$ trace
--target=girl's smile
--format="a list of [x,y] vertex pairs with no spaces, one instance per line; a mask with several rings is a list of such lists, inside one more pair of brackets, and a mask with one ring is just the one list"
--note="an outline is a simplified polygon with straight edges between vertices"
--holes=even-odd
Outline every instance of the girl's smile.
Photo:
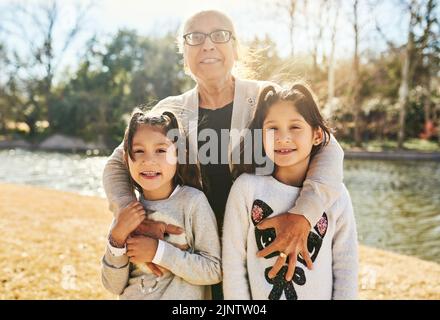
[[295,151],[297,150],[295,149],[284,148],[282,149],[275,149],[274,152],[278,155],[285,156],[290,155]]
[[161,174],[160,172],[152,171],[144,171],[140,173],[140,176],[145,179],[154,179],[160,176]]

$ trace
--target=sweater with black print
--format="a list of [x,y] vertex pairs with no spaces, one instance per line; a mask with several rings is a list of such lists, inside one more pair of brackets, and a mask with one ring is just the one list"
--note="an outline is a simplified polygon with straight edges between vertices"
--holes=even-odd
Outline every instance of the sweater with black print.
[[273,242],[276,237],[274,229],[259,230],[255,226],[264,219],[284,213],[293,207],[301,189],[281,183],[271,176],[261,176],[242,174],[234,183],[230,192],[226,207],[222,241],[223,290],[225,299],[283,300],[312,299],[318,300],[335,299],[357,299],[358,289],[358,248],[356,227],[351,200],[347,189],[341,184],[341,195],[333,205],[323,213],[319,221],[310,231],[307,245],[313,264],[313,270],[307,269],[305,261],[299,255],[292,281],[286,281],[287,261],[275,278],[269,279],[268,274],[278,257],[278,253],[259,258],[256,253]]

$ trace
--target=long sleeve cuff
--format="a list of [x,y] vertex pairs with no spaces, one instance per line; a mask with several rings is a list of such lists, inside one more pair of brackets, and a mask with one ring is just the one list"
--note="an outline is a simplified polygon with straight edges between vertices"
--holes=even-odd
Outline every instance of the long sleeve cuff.
[[293,208],[287,212],[297,214],[303,215],[307,219],[310,224],[312,228],[314,227],[321,217],[325,210],[323,205],[319,198],[312,194],[301,194],[301,195]]
[[160,240],[158,240],[158,246],[154,257],[152,261],[152,262],[156,264],[160,264],[161,261],[165,250],[165,246],[164,241]]
[[111,245],[110,241],[108,241],[107,244],[108,248],[110,252],[113,256],[118,257],[123,255],[126,254],[127,250],[126,248],[126,244],[125,243],[123,248],[121,248],[115,247]]
[[121,269],[127,266],[129,262],[128,256],[125,254],[118,256],[113,255],[108,246],[107,247],[104,257],[104,262],[105,262],[107,266],[112,267],[117,269]]
[[294,207],[287,212],[303,215],[310,222],[311,227],[315,226],[321,217],[324,212],[332,206],[334,202],[331,201],[331,199],[337,199],[341,192],[342,183],[338,186],[331,188],[319,183],[315,182],[307,182],[307,179],[304,184],[303,188],[296,202]]

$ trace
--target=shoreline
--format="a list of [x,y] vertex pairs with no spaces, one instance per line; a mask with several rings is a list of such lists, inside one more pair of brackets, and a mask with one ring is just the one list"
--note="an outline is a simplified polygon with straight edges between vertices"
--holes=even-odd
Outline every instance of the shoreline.
[[[0,231],[4,236],[8,250],[0,251],[0,299],[115,299],[115,296],[105,291],[101,283],[100,272],[100,261],[104,251],[106,234],[113,216],[108,210],[106,200],[99,197],[83,195],[41,187],[0,183],[0,218],[2,222]],[[440,299],[440,264],[371,247],[360,245],[359,286],[360,299]]]
[[[32,152],[36,151],[47,152],[72,153],[92,154],[106,156],[110,156],[113,150],[95,143],[88,143],[76,138],[59,135],[55,135],[45,140],[52,140],[47,143],[44,142],[32,144],[22,139],[20,140],[0,140],[0,151],[2,150],[21,149]],[[345,159],[387,160],[410,160],[433,161],[440,161],[440,151],[423,151],[398,149],[379,151],[368,151],[360,149],[344,149]]]
[[345,159],[354,159],[377,160],[410,160],[433,161],[440,161],[440,152],[432,152],[410,151],[403,150],[383,151],[360,151],[344,150]]
[[[431,152],[415,151],[403,150],[381,151],[362,151],[344,150],[344,159],[363,160],[386,160],[395,161],[399,160],[408,161],[440,161],[440,152]],[[107,149],[50,149],[34,147],[6,147],[0,145],[0,151],[12,150],[19,149],[31,152],[65,153],[68,154],[83,154],[88,156],[95,155],[103,156],[107,157],[111,155],[111,151]]]

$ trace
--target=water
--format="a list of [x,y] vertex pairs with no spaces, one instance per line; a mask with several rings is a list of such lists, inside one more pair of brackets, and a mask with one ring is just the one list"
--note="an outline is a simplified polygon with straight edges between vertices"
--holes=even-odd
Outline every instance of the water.
[[75,192],[85,195],[93,195],[106,197],[102,186],[102,173],[107,157],[86,157],[85,155],[61,153],[37,152],[31,152],[18,149],[16,150],[0,150],[0,181],[11,183],[34,185]]
[[[345,160],[345,182],[351,194],[357,222],[360,243],[400,253],[417,256],[423,259],[440,262],[440,162],[418,161],[349,160]],[[106,157],[89,157],[73,154],[34,152],[19,150],[2,150],[0,154],[0,181],[43,186],[90,195],[104,196],[101,179]]]
[[440,162],[420,161],[393,161],[371,160],[346,160],[344,173],[345,181],[351,195],[356,217],[360,242],[377,247],[420,257],[426,260],[440,262]]

